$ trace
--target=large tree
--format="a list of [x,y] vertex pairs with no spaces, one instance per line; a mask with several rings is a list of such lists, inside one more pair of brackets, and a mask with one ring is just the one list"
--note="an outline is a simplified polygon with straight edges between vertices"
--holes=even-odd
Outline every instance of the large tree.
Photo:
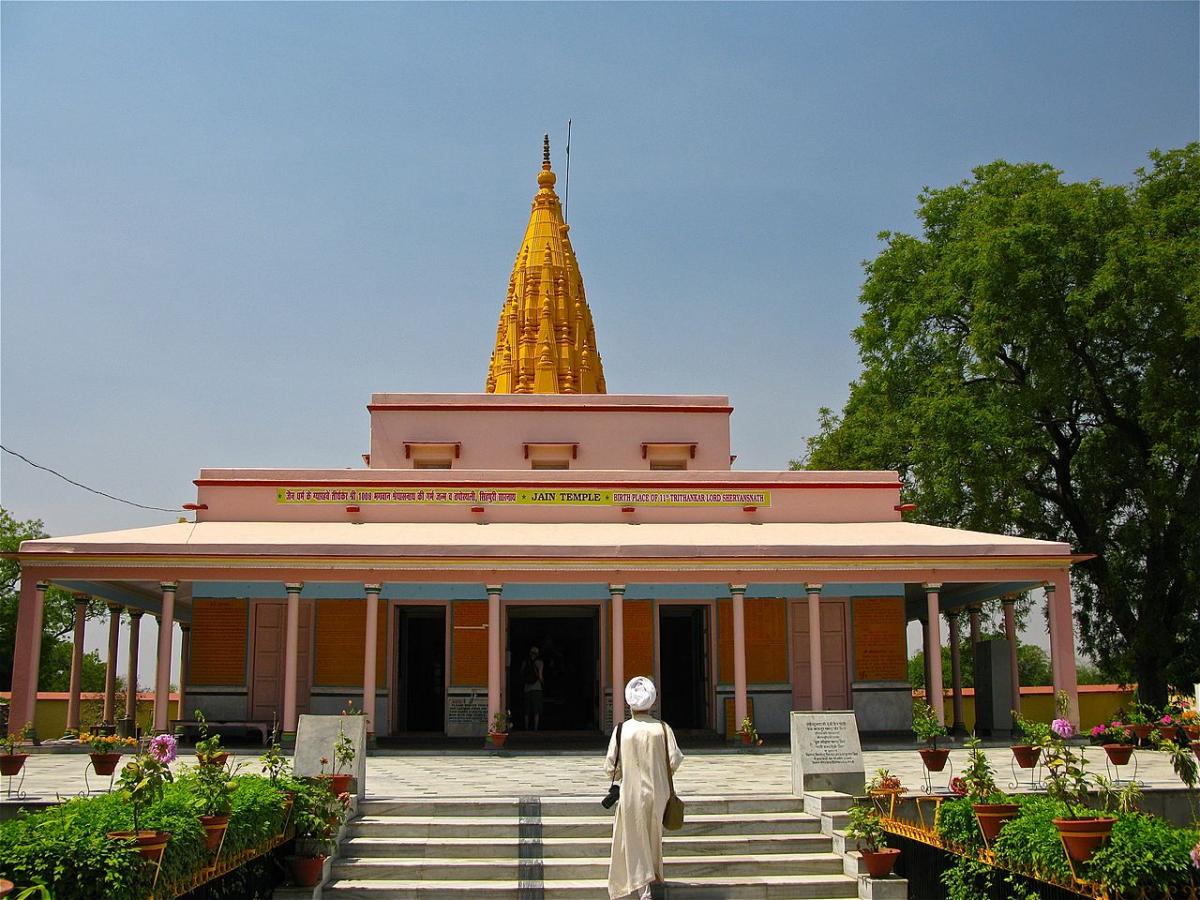
[[854,332],[864,367],[840,416],[825,408],[802,465],[812,468],[888,468],[900,471],[906,500],[917,503],[916,518],[924,522],[1069,541],[1077,551],[1096,555],[1076,570],[1075,605],[1082,647],[1106,669],[1137,680],[1144,700],[1163,703],[1169,683],[1190,685],[1200,668],[1200,144],[1153,154],[1131,185],[1068,182],[1051,165],[992,162],[961,183],[920,193],[921,236],[884,232],[882,253],[866,264],[862,323]]
[[[45,592],[42,641],[39,672],[39,690],[67,690],[72,653],[75,603],[71,593],[52,587]],[[14,651],[19,602],[20,569],[15,561],[0,558],[0,690],[10,690],[14,659]],[[15,552],[23,541],[46,537],[42,522],[38,520],[18,521],[0,506],[0,552]],[[102,690],[104,681],[104,671],[95,653],[85,657],[82,673],[82,690]],[[91,619],[104,614],[104,603],[93,599],[89,604],[88,614]]]

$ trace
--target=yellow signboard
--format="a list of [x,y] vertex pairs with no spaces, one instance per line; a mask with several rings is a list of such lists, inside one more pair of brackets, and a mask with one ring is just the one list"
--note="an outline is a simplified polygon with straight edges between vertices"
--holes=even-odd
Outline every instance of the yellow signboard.
[[770,506],[770,491],[719,489],[603,489],[586,486],[563,488],[490,487],[472,488],[444,485],[418,488],[361,488],[328,486],[318,487],[282,487],[277,489],[277,502],[281,504],[363,504],[474,505],[491,504],[514,505],[619,506]]

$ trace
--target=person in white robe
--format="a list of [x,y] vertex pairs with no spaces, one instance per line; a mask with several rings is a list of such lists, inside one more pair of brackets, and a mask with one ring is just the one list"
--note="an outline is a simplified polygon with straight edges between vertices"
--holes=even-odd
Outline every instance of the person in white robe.
[[650,900],[652,883],[663,881],[663,815],[670,793],[667,768],[668,758],[672,775],[683,761],[672,729],[647,713],[656,699],[656,690],[650,678],[638,675],[625,688],[625,698],[633,716],[624,722],[621,732],[619,765],[617,761],[617,729],[613,732],[606,759],[606,773],[621,782],[620,797],[616,805],[608,885],[610,899],[632,897],[638,900]]

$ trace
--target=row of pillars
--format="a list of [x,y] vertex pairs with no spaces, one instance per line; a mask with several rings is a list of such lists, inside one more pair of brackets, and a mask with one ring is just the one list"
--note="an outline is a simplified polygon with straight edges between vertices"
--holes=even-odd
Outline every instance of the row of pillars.
[[[1054,688],[1067,692],[1071,721],[1079,721],[1074,637],[1069,582],[1064,574],[1061,591],[1059,582],[1044,583],[1050,629],[1050,653]],[[943,673],[942,668],[939,595],[942,585],[925,583],[926,607],[924,645],[926,696],[939,721],[945,725],[944,704],[942,700]],[[944,614],[948,622],[951,653],[952,731],[957,734],[966,734],[962,685],[960,621],[962,610],[950,610]],[[1005,637],[1008,642],[1011,679],[1011,709],[1020,713],[1021,703],[1015,606],[1017,595],[1007,595],[1002,598]],[[976,605],[967,607],[970,644],[974,649],[981,641],[981,608]]]
[[[10,727],[16,729],[34,720],[41,643],[40,638],[45,593],[49,583],[39,582],[32,586],[32,605],[26,617],[24,603],[19,613],[17,651],[13,676],[13,694]],[[159,623],[153,726],[156,731],[166,730],[169,717],[169,692],[175,591],[177,587],[174,583],[164,583],[162,612],[156,618]],[[69,684],[66,729],[68,733],[77,734],[81,728],[82,672],[87,613],[91,597],[83,593],[75,593],[73,643]],[[109,602],[108,607],[108,639],[103,700],[102,725],[116,725],[116,690],[120,618],[125,609],[122,605]],[[129,606],[130,626],[128,648],[124,718],[132,723],[136,721],[141,620],[145,610]],[[185,685],[190,655],[190,625],[181,622],[181,675],[179,691],[179,710],[185,709]]]

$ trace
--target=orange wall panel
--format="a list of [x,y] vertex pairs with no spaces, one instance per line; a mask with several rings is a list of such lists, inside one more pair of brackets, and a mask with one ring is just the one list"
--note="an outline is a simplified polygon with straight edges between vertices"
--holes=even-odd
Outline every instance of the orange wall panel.
[[[786,683],[790,681],[789,669],[786,600],[781,598],[746,598],[744,602],[746,633],[746,671],[747,683]],[[717,602],[719,682],[732,685],[734,679],[733,656],[733,632],[732,599],[722,598]]]
[[[364,650],[366,600],[317,600],[315,604],[316,625],[314,675],[313,684],[323,686],[362,686]],[[386,603],[380,603],[376,651],[376,673],[377,687],[386,686],[386,650],[387,628]]]
[[246,681],[246,659],[248,611],[247,601],[234,599],[200,599],[193,602],[191,633],[191,653],[188,683],[192,685],[244,685]]
[[787,618],[786,602],[782,597],[745,600],[747,672],[747,682],[752,683],[789,682]]
[[488,601],[461,601],[452,604],[453,617],[452,684],[469,686],[486,685],[488,680],[488,630],[480,627],[488,623]]
[[857,597],[853,599],[855,675],[855,681],[907,681],[907,627],[904,597],[876,598]]
[[629,601],[625,599],[623,606],[624,653],[623,660],[624,676],[627,681],[636,675],[654,676],[654,635],[653,602],[648,600]]

